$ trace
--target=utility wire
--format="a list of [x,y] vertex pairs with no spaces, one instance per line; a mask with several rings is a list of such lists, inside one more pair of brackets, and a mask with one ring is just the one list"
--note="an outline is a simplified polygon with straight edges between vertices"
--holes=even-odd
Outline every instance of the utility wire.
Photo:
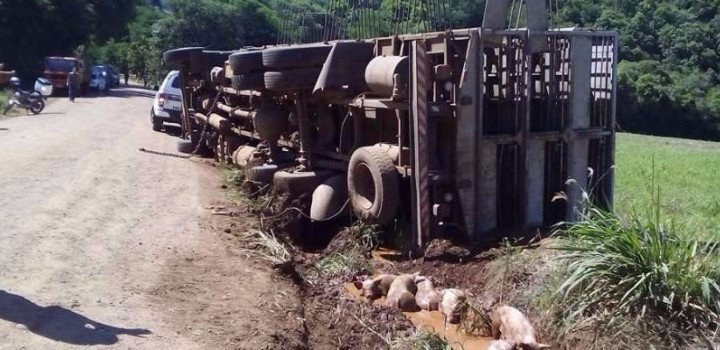
[[516,0],[513,0],[511,5],[507,20],[508,26],[507,24],[507,28],[510,28],[512,24],[512,18],[514,17],[516,2]]
[[400,0],[402,4],[401,21],[398,30],[398,34],[403,34],[405,30],[409,14],[411,3],[412,0]]
[[400,20],[400,0],[396,0],[395,3],[392,20],[392,34],[396,36],[397,36],[398,31],[398,27]]
[[414,0],[408,0],[408,5],[406,9],[405,15],[404,26],[401,30],[402,34],[407,34],[408,32],[409,24],[410,20],[412,17],[413,4]]
[[330,9],[330,3],[326,1],[325,6],[325,13],[324,22],[322,30],[322,39],[323,41],[327,41],[327,37],[328,33],[327,32],[328,20]]
[[[351,24],[355,21],[354,18],[356,14],[355,11],[355,0],[351,0],[351,4],[350,15],[349,25],[353,25]],[[357,25],[355,25],[355,31],[357,35]]]
[[367,21],[365,1],[363,0],[358,0],[360,4],[360,6],[359,6],[362,24],[363,31],[361,37],[361,39],[367,37],[368,35],[368,30]]
[[432,31],[436,31],[437,29],[437,1],[433,0],[429,0],[429,16],[431,20],[430,24]]
[[331,4],[330,19],[329,17],[330,24],[328,30],[329,31],[328,40],[329,41],[334,39],[336,23],[337,21],[337,16],[336,14],[338,5],[337,4],[337,0],[331,0]]
[[520,21],[523,10],[524,0],[520,0],[518,10],[518,14],[516,19],[515,28],[516,29],[518,29],[520,26]]
[[429,16],[428,5],[428,0],[420,0],[421,4],[422,11],[423,17],[423,27],[425,32],[428,32],[428,20]]
[[452,19],[448,16],[448,10],[449,4],[446,4],[446,1],[440,0],[441,7],[443,14],[444,19],[443,22],[443,29],[448,29],[452,27],[453,25]]
[[410,14],[408,24],[406,27],[406,33],[410,33],[411,29],[412,29],[410,25],[413,20],[417,20],[417,16],[418,0],[413,0]]

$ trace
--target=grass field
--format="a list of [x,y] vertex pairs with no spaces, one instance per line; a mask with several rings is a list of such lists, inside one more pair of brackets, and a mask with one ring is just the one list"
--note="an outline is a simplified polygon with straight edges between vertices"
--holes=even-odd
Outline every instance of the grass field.
[[655,184],[660,187],[662,208],[664,216],[673,220],[680,225],[681,232],[695,236],[720,237],[720,143],[620,133],[617,138],[616,155],[616,167],[615,206],[616,212],[622,216],[634,210],[644,210],[651,201],[651,183],[653,176],[653,161]]

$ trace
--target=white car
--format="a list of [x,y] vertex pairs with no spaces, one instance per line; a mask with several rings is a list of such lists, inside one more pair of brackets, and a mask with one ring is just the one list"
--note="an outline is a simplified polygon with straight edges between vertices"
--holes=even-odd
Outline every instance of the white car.
[[89,88],[93,90],[94,91],[102,92],[107,91],[107,86],[106,79],[102,77],[98,77],[94,73],[93,76],[89,86]]
[[151,113],[151,119],[153,130],[158,131],[162,129],[164,122],[181,124],[182,102],[179,73],[178,71],[171,71],[166,77],[160,87],[155,97]]

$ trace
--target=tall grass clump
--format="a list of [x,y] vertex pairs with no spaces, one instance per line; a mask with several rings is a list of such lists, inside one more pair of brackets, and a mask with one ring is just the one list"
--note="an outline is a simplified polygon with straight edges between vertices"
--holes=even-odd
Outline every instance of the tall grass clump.
[[557,247],[561,253],[558,258],[566,264],[567,272],[560,284],[556,294],[563,310],[565,320],[570,323],[589,317],[600,319],[607,325],[616,325],[625,322],[662,325],[665,338],[685,338],[691,334],[711,345],[708,335],[714,333],[718,326],[720,306],[720,247],[717,241],[698,241],[689,233],[682,233],[672,222],[662,218],[659,191],[653,196],[653,202],[646,211],[632,213],[624,220],[614,214],[594,207],[586,209],[579,223],[564,226],[558,230]]

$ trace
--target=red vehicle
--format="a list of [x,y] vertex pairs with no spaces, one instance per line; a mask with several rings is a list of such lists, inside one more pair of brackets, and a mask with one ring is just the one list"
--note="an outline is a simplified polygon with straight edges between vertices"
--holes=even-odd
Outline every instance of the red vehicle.
[[85,65],[84,60],[73,57],[47,57],[44,62],[44,70],[43,77],[51,81],[53,86],[54,90],[61,89],[67,89],[67,79],[68,75],[74,68],[78,68],[78,73],[80,77],[80,93],[83,94],[87,91],[90,80],[90,76],[88,73],[88,67]]
[[0,87],[8,83],[9,79],[15,76],[15,71],[4,71],[5,65],[2,63],[0,63]]

